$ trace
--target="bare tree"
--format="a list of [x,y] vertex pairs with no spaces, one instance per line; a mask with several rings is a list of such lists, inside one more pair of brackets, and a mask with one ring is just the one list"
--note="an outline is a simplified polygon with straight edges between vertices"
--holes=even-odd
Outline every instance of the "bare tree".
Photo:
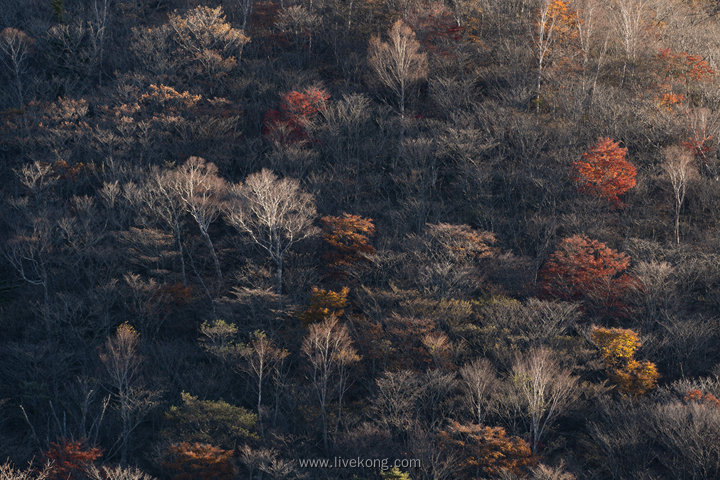
[[212,241],[208,232],[210,225],[218,218],[227,189],[226,182],[219,176],[217,167],[211,162],[207,162],[202,158],[192,156],[174,172],[173,181],[173,187],[175,191],[185,204],[186,209],[195,220],[210,252],[213,261],[218,282],[222,283],[222,275],[219,261]]
[[308,43],[308,52],[311,47],[311,38],[312,32],[321,24],[321,19],[318,15],[311,13],[308,9],[301,5],[294,5],[284,9],[279,13],[275,23],[276,28],[291,37],[296,46],[298,52],[306,40]]
[[328,405],[333,392],[337,395],[338,403],[338,410],[335,427],[336,435],[341,419],[343,398],[346,391],[349,372],[349,367],[360,359],[352,343],[347,327],[339,323],[336,317],[332,316],[322,322],[310,325],[308,334],[302,342],[302,353],[307,358],[310,368],[310,379],[320,407],[322,424],[323,444],[326,451],[328,450]]
[[47,334],[50,335],[50,264],[52,257],[54,232],[55,224],[50,221],[51,215],[48,210],[44,210],[42,215],[30,218],[30,228],[20,231],[5,243],[4,254],[10,264],[28,284],[41,287],[43,293],[42,314]]
[[408,369],[395,372],[385,371],[376,381],[376,392],[372,402],[371,411],[376,422],[380,425],[382,429],[399,436],[408,433],[416,422],[417,410],[417,405],[424,392],[424,385],[420,376],[415,372]]
[[536,28],[533,32],[532,37],[534,48],[534,52],[537,60],[538,72],[536,82],[536,108],[539,112],[541,95],[541,87],[542,79],[547,60],[553,44],[556,40],[557,29],[557,25],[560,20],[554,9],[556,3],[552,0],[542,0],[540,6]]
[[648,33],[648,23],[645,18],[650,14],[647,0],[617,0],[611,3],[615,13],[614,17],[617,34],[624,50],[624,59],[622,72],[621,85],[624,83],[628,63],[634,66],[643,41]]
[[107,31],[109,6],[110,6],[110,0],[93,0],[93,15],[88,24],[92,49],[94,53],[94,60],[98,69],[98,83],[102,86],[102,65],[104,54],[105,39]]
[[[173,12],[168,18],[168,24],[175,34],[173,38],[179,48],[179,54],[184,56],[186,61],[198,63],[200,67],[198,74],[213,76],[217,78],[226,74],[235,66],[242,53],[243,47],[249,42],[249,38],[241,30],[234,28],[226,20],[222,7],[213,8],[205,6],[198,6],[181,15]],[[249,15],[252,4],[251,0],[243,0],[245,6]]]
[[242,11],[242,19],[243,17],[241,28],[242,32],[247,32],[248,21],[250,18],[254,4],[254,0],[238,0],[239,5]]
[[461,367],[459,372],[462,386],[465,393],[465,400],[478,425],[482,425],[492,400],[493,391],[497,386],[497,379],[493,368],[490,362],[484,358],[479,358]]
[[686,194],[688,184],[691,179],[696,177],[697,173],[693,164],[693,159],[690,153],[679,147],[669,147],[664,151],[665,160],[663,167],[669,178],[673,190],[675,202],[675,214],[674,231],[676,244],[680,245],[680,213]]
[[513,405],[528,421],[531,432],[533,453],[537,451],[537,447],[548,426],[562,411],[567,406],[574,400],[578,385],[577,378],[571,375],[568,371],[561,368],[553,359],[551,350],[544,348],[532,350],[525,355],[517,357],[512,369]]
[[28,53],[33,41],[27,34],[20,30],[9,27],[0,31],[0,53],[2,53],[1,59],[7,70],[13,76],[19,108],[24,105],[24,98],[22,77],[25,71]]
[[274,342],[262,331],[255,331],[252,335],[251,342],[240,349],[240,354],[244,360],[244,370],[249,374],[254,377],[257,393],[257,405],[258,421],[260,426],[261,436],[263,433],[263,429],[261,409],[262,400],[263,384],[266,379],[289,354],[289,352],[276,346]]
[[44,465],[41,469],[33,468],[32,464],[25,470],[18,470],[7,460],[4,464],[0,465],[0,480],[46,480],[50,478],[52,471],[50,465]]
[[398,98],[401,117],[404,117],[405,107],[408,90],[412,85],[426,78],[428,71],[428,61],[427,54],[420,52],[420,45],[415,37],[415,33],[402,20],[398,20],[393,25],[389,33],[389,42],[382,42],[379,36],[372,36],[369,46],[368,62],[381,83],[392,90]]
[[156,480],[148,474],[147,474],[136,468],[125,468],[120,466],[110,467],[105,466],[98,468],[91,464],[85,472],[89,479],[90,480]]
[[120,437],[116,443],[119,447],[121,464],[126,462],[131,434],[140,423],[148,408],[153,405],[153,393],[140,388],[139,381],[142,358],[138,352],[139,335],[133,327],[125,323],[119,326],[114,335],[107,338],[104,352],[100,354],[100,358],[104,365],[108,374],[120,415],[121,425]]
[[154,170],[141,191],[141,199],[144,206],[153,218],[162,222],[172,231],[177,247],[181,265],[181,271],[183,284],[187,284],[187,278],[181,227],[183,215],[185,214],[185,204],[174,187],[176,176],[175,172]]
[[269,170],[264,169],[259,172],[249,175],[244,182],[231,188],[231,197],[226,206],[226,216],[228,223],[241,232],[248,234],[254,243],[267,252],[277,267],[277,294],[282,293],[283,262],[288,250],[296,243],[315,234],[317,230],[311,226],[316,213],[313,196],[302,191],[297,180],[288,178],[280,179]]
[[[574,24],[576,31],[582,59],[582,87],[583,101],[587,95],[591,97],[596,88],[597,82],[607,51],[611,31],[607,27],[608,22],[604,3],[597,0],[582,0],[575,3],[577,20]],[[591,71],[593,56],[594,58],[594,72]]]

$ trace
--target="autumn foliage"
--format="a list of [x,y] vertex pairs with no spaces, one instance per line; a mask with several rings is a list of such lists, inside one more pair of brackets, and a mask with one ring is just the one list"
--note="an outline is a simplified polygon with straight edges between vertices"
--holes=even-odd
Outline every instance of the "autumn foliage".
[[306,325],[322,321],[332,316],[339,317],[344,313],[344,310],[348,303],[347,297],[349,293],[349,287],[344,287],[339,291],[325,290],[317,287],[312,287],[310,304],[306,310],[299,316]]
[[169,460],[164,464],[164,468],[171,473],[172,480],[226,480],[234,477],[234,467],[231,460],[233,454],[232,450],[225,450],[216,446],[204,443],[197,443],[182,442],[171,446],[168,450]]
[[489,475],[497,475],[506,470],[518,475],[530,467],[534,466],[537,462],[531,451],[529,444],[518,436],[508,436],[504,428],[479,425],[462,425],[457,422],[452,422],[448,428],[440,433],[440,440],[443,447],[456,455],[459,462],[459,469],[467,475],[461,478],[477,478],[477,473],[482,472]]
[[715,72],[701,56],[697,55],[691,55],[686,52],[674,52],[669,48],[665,48],[660,51],[658,55],[664,67],[667,76],[679,79],[687,84],[691,81],[709,81]]
[[374,254],[375,250],[370,242],[375,233],[375,227],[372,219],[345,213],[341,216],[326,216],[321,218],[323,237],[329,248],[325,256],[326,261],[331,268],[338,269],[342,267],[351,266],[365,260],[365,255]]
[[263,135],[268,136],[284,144],[295,143],[307,140],[306,122],[312,119],[317,113],[325,108],[330,96],[325,90],[310,86],[303,91],[292,91],[282,95],[279,110],[271,109],[266,113],[264,122]]
[[51,442],[49,450],[44,454],[48,461],[51,462],[50,473],[50,479],[57,480],[71,480],[83,478],[83,471],[102,455],[101,449],[87,446],[84,442],[66,439],[62,439],[57,442]]
[[637,172],[635,167],[626,160],[627,149],[620,147],[618,143],[609,138],[601,138],[586,152],[582,156],[582,160],[574,162],[572,176],[582,190],[610,201],[614,206],[619,207],[622,203],[619,197],[635,186]]
[[585,301],[587,305],[597,304],[615,314],[623,314],[627,307],[621,302],[631,287],[637,284],[637,279],[626,272],[630,262],[629,256],[615,250],[596,240],[592,240],[582,235],[575,235],[563,240],[541,270],[540,275],[542,293],[545,297],[569,301]]
[[693,389],[688,391],[684,397],[684,401],[687,403],[693,403],[720,409],[720,401],[717,397],[710,393],[705,393],[699,389]]
[[592,339],[598,346],[605,365],[606,372],[610,380],[617,385],[619,392],[634,396],[642,395],[656,386],[659,374],[654,363],[645,360],[639,361],[635,359],[635,354],[641,343],[637,333],[628,329],[595,327],[592,331]]
[[546,9],[540,11],[538,22],[546,21],[552,30],[552,33],[556,34],[561,42],[573,39],[577,36],[577,32],[576,25],[579,20],[577,13],[571,6],[571,2],[563,0],[551,0],[547,5]]

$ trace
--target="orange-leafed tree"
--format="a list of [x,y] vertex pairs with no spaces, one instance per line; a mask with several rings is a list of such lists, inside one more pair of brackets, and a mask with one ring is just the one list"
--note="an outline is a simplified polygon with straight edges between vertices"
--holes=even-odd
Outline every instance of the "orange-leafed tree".
[[302,91],[291,91],[282,95],[279,109],[270,109],[265,116],[263,134],[282,144],[298,143],[308,139],[306,128],[307,123],[319,112],[325,109],[330,96],[325,90],[315,87],[309,87]]
[[305,325],[322,321],[332,316],[341,317],[348,304],[347,298],[349,293],[349,287],[344,287],[338,291],[328,290],[321,289],[313,286],[311,294],[310,304],[306,310],[299,316]]
[[619,196],[625,193],[636,185],[636,167],[626,160],[627,149],[620,147],[618,143],[609,138],[601,138],[586,152],[582,154],[582,159],[573,163],[572,177],[577,183],[580,189],[608,200],[616,207],[623,206]]
[[461,478],[479,478],[481,473],[489,475],[498,475],[505,471],[510,471],[517,475],[521,475],[537,463],[537,459],[532,453],[528,442],[517,436],[508,436],[504,428],[479,425],[463,425],[453,421],[446,429],[440,432],[439,436],[442,447],[458,458],[458,468]]
[[325,216],[320,219],[322,225],[323,237],[329,248],[325,255],[325,259],[330,267],[335,270],[356,265],[366,259],[365,255],[374,254],[375,250],[370,242],[375,233],[375,227],[372,219],[345,213],[341,216]]
[[636,278],[626,272],[630,262],[629,255],[617,251],[598,241],[590,239],[583,235],[575,235],[563,240],[541,270],[540,275],[542,295],[548,298],[570,301],[583,301],[587,307],[597,307],[615,314],[624,314],[628,308],[622,301],[631,288],[637,284]]
[[235,477],[235,468],[232,462],[233,452],[207,443],[198,443],[182,442],[169,446],[168,451],[168,460],[162,465],[173,480],[228,480]]
[[630,329],[594,327],[592,331],[592,339],[598,346],[605,365],[606,372],[610,380],[617,385],[619,392],[634,396],[642,395],[656,386],[659,375],[655,364],[646,360],[641,361],[635,360],[635,353],[642,344],[637,333]]
[[84,478],[83,471],[102,455],[101,449],[87,446],[84,442],[66,439],[62,439],[56,442],[52,442],[49,449],[44,455],[51,464],[50,471],[50,479],[55,480],[72,480]]

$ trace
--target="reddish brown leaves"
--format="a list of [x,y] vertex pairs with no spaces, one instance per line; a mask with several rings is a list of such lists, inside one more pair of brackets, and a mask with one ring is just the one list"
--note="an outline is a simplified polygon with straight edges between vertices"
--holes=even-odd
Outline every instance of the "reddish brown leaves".
[[182,442],[171,446],[168,450],[170,460],[164,464],[164,468],[170,472],[172,480],[228,480],[234,477],[234,467],[231,460],[233,452],[210,444],[195,442],[197,443]]
[[659,86],[662,92],[656,99],[659,108],[672,111],[676,105],[682,104],[688,96],[691,84],[710,81],[715,73],[706,61],[697,55],[691,55],[685,52],[674,53],[669,47],[658,52],[658,57],[661,67],[661,78]]
[[459,470],[466,473],[468,477],[461,478],[476,478],[477,472],[481,471],[489,475],[497,475],[506,470],[519,475],[526,469],[535,465],[538,461],[532,454],[529,444],[518,436],[508,436],[503,428],[478,425],[462,425],[457,422],[452,422],[448,428],[440,433],[440,440],[444,448],[457,455],[459,462]]
[[659,52],[659,57],[664,66],[666,75],[672,77],[680,79],[687,83],[691,80],[696,81],[709,81],[715,72],[701,56],[695,55],[691,55],[685,52],[674,53],[669,47]]
[[56,480],[71,480],[83,478],[82,472],[103,454],[99,448],[88,447],[84,442],[65,439],[62,439],[57,442],[51,443],[49,450],[44,454],[51,463],[50,478]]
[[610,248],[603,243],[580,235],[576,235],[563,240],[540,272],[542,294],[546,297],[570,301],[584,300],[590,303],[598,303],[605,308],[613,310],[617,315],[627,308],[620,302],[630,287],[636,283],[636,278],[626,273],[630,260],[627,255]]
[[699,389],[693,389],[688,391],[683,400],[688,403],[694,403],[715,408],[720,409],[720,400],[711,393],[705,393]]
[[284,94],[281,99],[279,110],[271,109],[266,113],[264,122],[263,135],[268,136],[283,144],[294,143],[307,140],[306,123],[325,108],[330,96],[325,90],[314,87],[310,87],[301,92],[293,91]]
[[582,159],[573,163],[572,177],[578,184],[580,189],[608,200],[616,207],[623,205],[619,196],[625,193],[636,185],[636,176],[637,172],[634,166],[626,160],[627,149],[620,147],[618,143],[609,138],[600,138],[597,143],[584,153]]

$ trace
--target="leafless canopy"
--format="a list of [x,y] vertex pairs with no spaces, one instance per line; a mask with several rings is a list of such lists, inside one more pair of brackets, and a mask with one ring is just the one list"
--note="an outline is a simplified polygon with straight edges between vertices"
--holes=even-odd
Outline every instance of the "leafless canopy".
[[277,292],[282,293],[282,277],[283,261],[288,250],[296,243],[315,234],[316,230],[312,225],[316,212],[313,196],[302,191],[298,180],[286,178],[281,179],[266,168],[259,172],[249,175],[244,182],[231,188],[231,196],[226,205],[225,213],[228,223],[241,232],[249,235],[252,241],[268,253],[277,266]]
[[382,84],[391,89],[398,98],[400,113],[404,115],[407,92],[412,85],[424,79],[428,73],[428,61],[427,54],[420,52],[420,45],[410,27],[401,20],[397,20],[392,27],[389,33],[389,42],[382,42],[378,36],[371,37],[369,48],[368,62]]

